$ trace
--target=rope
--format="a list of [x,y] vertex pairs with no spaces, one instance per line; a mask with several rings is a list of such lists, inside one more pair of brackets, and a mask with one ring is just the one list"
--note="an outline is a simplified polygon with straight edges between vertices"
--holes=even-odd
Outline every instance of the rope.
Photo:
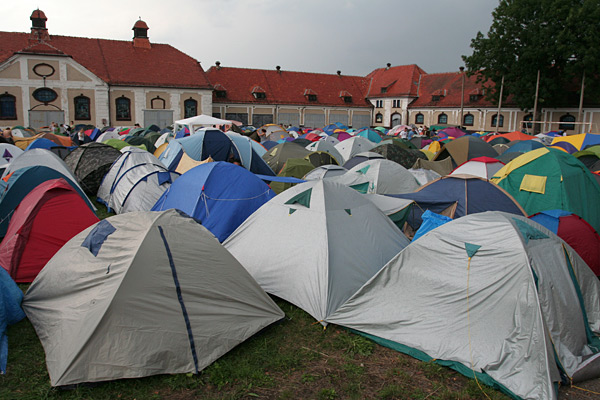
[[213,198],[206,195],[204,191],[202,195],[211,200],[220,201],[238,201],[251,200],[262,197],[268,193],[270,189],[269,189],[264,192],[258,195],[251,197],[247,198],[231,199],[227,199]]
[[591,390],[579,387],[571,384],[571,386],[572,388],[580,390],[586,392],[594,394],[600,395],[600,392],[596,392]]
[[472,350],[471,330],[470,321],[470,312],[469,293],[470,273],[470,269],[471,257],[468,258],[467,275],[467,286],[466,290],[467,304],[467,317],[468,333],[469,349],[471,365],[471,370],[472,368],[474,378],[479,388],[488,400],[492,400],[490,398],[484,390],[478,380],[474,367],[473,355]]

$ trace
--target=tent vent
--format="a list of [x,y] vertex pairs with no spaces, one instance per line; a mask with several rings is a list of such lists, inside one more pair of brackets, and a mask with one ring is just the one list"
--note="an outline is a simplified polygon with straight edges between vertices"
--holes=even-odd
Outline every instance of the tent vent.
[[346,213],[351,216],[352,216],[351,209],[345,209]]
[[312,188],[311,188],[296,195],[284,203],[287,204],[299,204],[304,206],[308,208],[310,208],[310,202],[312,190]]
[[116,231],[116,228],[107,220],[102,220],[95,226],[84,240],[81,246],[86,248],[95,256],[97,256],[103,244],[110,235]]

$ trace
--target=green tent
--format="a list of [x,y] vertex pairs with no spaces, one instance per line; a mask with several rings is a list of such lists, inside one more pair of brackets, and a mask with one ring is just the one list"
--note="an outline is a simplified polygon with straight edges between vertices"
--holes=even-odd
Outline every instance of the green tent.
[[[293,177],[301,179],[305,175],[316,167],[308,160],[303,158],[289,158],[285,163],[283,167],[277,176],[286,177]],[[296,184],[290,183],[276,182],[272,182],[270,186],[273,191],[278,194],[286,190],[295,185]]]
[[262,157],[263,159],[276,174],[280,172],[286,162],[290,158],[304,158],[312,152],[293,142],[284,142],[275,146],[266,152]]
[[513,160],[495,174],[491,181],[497,184],[513,196],[529,215],[546,210],[560,209],[572,212],[583,218],[598,231],[600,231],[600,186],[587,168],[575,157],[563,151],[549,148],[540,148],[524,154]]
[[118,139],[109,139],[103,142],[103,143],[111,146],[119,150],[123,149],[123,148],[128,146],[137,147],[139,148],[147,151],[147,149],[144,144],[135,146],[122,140]]

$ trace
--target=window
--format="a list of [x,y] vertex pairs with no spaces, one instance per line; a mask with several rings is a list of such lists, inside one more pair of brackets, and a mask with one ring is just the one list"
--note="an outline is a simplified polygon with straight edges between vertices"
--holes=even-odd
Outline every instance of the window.
[[432,95],[432,101],[439,101],[440,99],[440,95]]
[[46,104],[50,102],[52,102],[57,99],[58,95],[55,91],[49,88],[39,88],[34,91],[32,95],[34,99],[38,101]]
[[400,100],[393,100],[393,108],[399,108],[401,107],[401,103]]
[[463,118],[463,125],[466,126],[473,126],[474,122],[474,116],[471,114],[465,114]]
[[345,103],[352,103],[352,97],[350,96],[343,96],[343,99]]
[[225,98],[227,97],[227,93],[226,90],[216,90],[215,93],[216,98]]
[[381,89],[381,93],[387,93],[387,87],[382,87]]
[[383,100],[377,100],[376,103],[376,108],[382,108],[383,106]]
[[7,93],[0,95],[0,119],[6,120],[10,119],[11,120],[17,119],[16,108],[16,97]]
[[165,109],[165,100],[157,96],[151,100],[151,109]]
[[382,123],[383,119],[383,115],[381,113],[377,113],[375,117],[375,122],[378,123]]
[[75,120],[91,120],[90,111],[90,99],[82,94],[74,98]]
[[448,120],[448,118],[446,114],[442,113],[443,114],[438,115],[438,124],[447,124]]
[[[569,114],[567,114],[560,117],[560,122],[575,122],[576,118]],[[574,130],[576,125],[572,124],[559,124],[559,129],[564,131],[569,130]]]
[[195,99],[190,98],[184,101],[184,118],[189,118],[198,115],[198,103]]
[[481,96],[478,94],[471,94],[469,98],[470,102],[477,102],[479,100]]
[[221,113],[215,112],[213,112],[212,116],[216,118],[220,118],[219,119],[221,118]]
[[[524,117],[524,121],[532,121],[533,119],[533,115],[531,114],[529,114]],[[531,129],[533,125],[532,123],[524,123],[523,126],[525,128]]]
[[116,120],[127,121],[131,121],[131,101],[127,97],[123,96],[115,100],[116,110]]
[[[497,118],[497,114],[492,116],[491,125],[492,127],[496,127]],[[498,127],[503,127],[503,122],[504,118],[503,115],[500,115],[498,123]]]
[[253,94],[256,100],[257,99],[266,99],[266,93],[262,92],[254,92]]
[[422,113],[418,113],[415,117],[415,124],[424,124],[424,115]]
[[308,94],[307,97],[309,101],[313,102],[317,101],[317,95],[315,94]]

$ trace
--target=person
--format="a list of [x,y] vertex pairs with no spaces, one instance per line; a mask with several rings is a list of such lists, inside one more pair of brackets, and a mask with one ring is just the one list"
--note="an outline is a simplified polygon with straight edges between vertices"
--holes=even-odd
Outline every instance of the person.
[[7,128],[3,130],[2,135],[1,135],[4,140],[4,143],[14,144],[14,141],[12,137],[11,129],[12,128],[8,127]]
[[60,133],[60,129],[57,123],[53,121],[50,126],[51,132],[54,134],[58,134]]
[[135,123],[134,127],[136,128],[140,128],[141,127],[139,123]]
[[258,133],[259,139],[260,137],[260,142],[262,142],[266,141],[266,136],[267,132],[265,128],[261,128],[259,132]]
[[407,139],[408,137],[408,128],[406,127],[401,131],[400,135],[402,139]]

